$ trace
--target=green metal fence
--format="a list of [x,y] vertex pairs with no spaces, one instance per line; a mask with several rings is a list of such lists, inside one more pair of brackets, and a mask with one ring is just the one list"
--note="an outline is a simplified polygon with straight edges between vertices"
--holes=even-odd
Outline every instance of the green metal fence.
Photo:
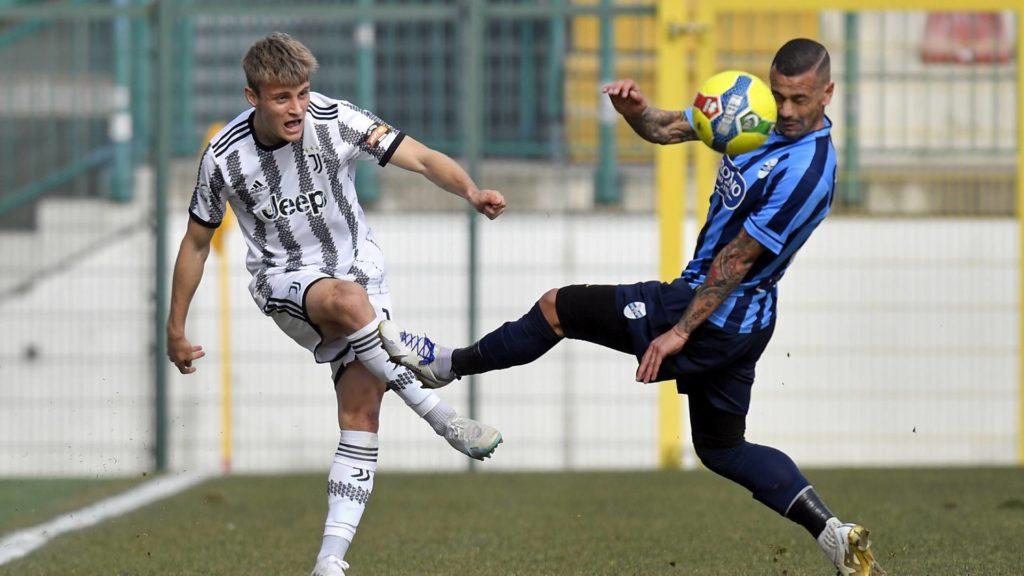
[[[37,390],[4,397],[0,409],[47,411],[54,398],[67,397],[142,412],[152,435],[138,461],[165,464],[167,435],[162,325],[167,297],[168,221],[187,193],[201,139],[210,124],[229,120],[244,107],[240,58],[252,41],[276,29],[291,33],[309,46],[322,63],[313,88],[369,108],[418,139],[458,157],[475,175],[487,168],[509,174],[508,194],[522,194],[520,209],[546,211],[543,195],[571,193],[569,183],[585,193],[560,205],[564,212],[602,210],[651,214],[651,147],[630,134],[629,128],[601,108],[600,81],[625,76],[637,78],[650,96],[656,83],[677,80],[654,77],[654,1],[570,0],[311,0],[287,4],[266,0],[131,0],[0,1],[0,253],[0,308],[5,330],[0,337],[0,380],[25,379]],[[824,13],[805,19],[835,49],[834,72],[848,102],[836,102],[837,142],[844,159],[842,213],[1012,215],[1012,163],[1016,148],[1012,99],[1020,64],[997,57],[964,63],[939,48],[907,40],[905,31],[933,20],[922,13]],[[72,341],[50,347],[48,335],[64,333],[72,323],[81,341],[113,322],[135,338],[110,360],[120,370],[110,378],[139,383],[135,389],[106,391],[99,383],[61,388],[48,385],[97,360]],[[792,17],[751,25],[746,14],[718,23],[724,62],[762,74],[774,47],[757,43],[770,32],[791,34]],[[87,282],[114,287],[100,291],[110,309],[101,314],[55,288],[85,276]],[[0,437],[0,450],[46,450],[60,445],[59,439]],[[372,172],[361,170],[359,188],[368,205],[387,211]],[[128,264],[103,260],[105,248],[128,242],[145,255]],[[931,190],[927,203],[865,202],[865,198],[895,197],[923,186]],[[533,191],[533,174],[557,173],[566,189]],[[951,150],[957,166],[936,169],[935,158]],[[1006,29],[1019,35],[1020,23],[1001,13]],[[960,129],[952,141],[945,132],[921,130],[921,126]],[[467,289],[468,307],[476,307],[475,284]],[[683,108],[687,103],[655,102],[658,106]],[[931,114],[933,124],[910,122]],[[118,440],[96,440],[105,449]],[[478,332],[471,312],[469,333]]]

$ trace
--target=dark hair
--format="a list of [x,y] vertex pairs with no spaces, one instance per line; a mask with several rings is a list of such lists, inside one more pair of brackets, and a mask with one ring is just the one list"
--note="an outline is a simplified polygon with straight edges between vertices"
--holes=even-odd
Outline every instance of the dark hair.
[[787,77],[798,76],[814,69],[820,82],[827,83],[830,79],[830,57],[826,48],[818,42],[810,39],[798,38],[789,41],[778,50],[772,63],[772,68],[782,75]]

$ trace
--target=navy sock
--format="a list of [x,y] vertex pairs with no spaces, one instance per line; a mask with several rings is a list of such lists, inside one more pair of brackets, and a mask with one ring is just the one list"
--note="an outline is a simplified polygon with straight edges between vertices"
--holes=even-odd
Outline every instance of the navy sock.
[[784,516],[804,527],[816,539],[824,529],[829,518],[835,516],[812,487],[808,486],[792,503]]
[[454,373],[460,376],[483,373],[492,370],[506,368],[529,363],[539,358],[561,340],[547,321],[537,302],[529,312],[516,321],[504,323],[501,327],[491,332],[469,347],[454,350],[452,354],[452,368]]
[[730,448],[719,448],[697,447],[697,453],[703,463],[711,470],[745,487],[752,492],[753,497],[781,515],[785,515],[796,498],[809,484],[796,465],[787,455],[775,448],[745,442]]

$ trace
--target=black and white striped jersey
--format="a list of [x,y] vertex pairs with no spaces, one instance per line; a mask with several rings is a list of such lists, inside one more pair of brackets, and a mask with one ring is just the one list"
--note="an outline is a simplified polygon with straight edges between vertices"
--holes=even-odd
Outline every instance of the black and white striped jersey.
[[298,270],[317,270],[327,275],[357,281],[371,294],[386,292],[384,258],[358,202],[354,181],[356,160],[371,160],[385,166],[405,136],[371,113],[342,100],[335,100],[311,91],[302,141],[267,148],[255,140],[251,109],[240,114],[213,137],[202,158],[189,210],[192,219],[206,227],[218,227],[224,217],[224,205],[231,205],[248,247],[247,268],[253,276],[250,289],[259,302],[269,296],[268,275]]

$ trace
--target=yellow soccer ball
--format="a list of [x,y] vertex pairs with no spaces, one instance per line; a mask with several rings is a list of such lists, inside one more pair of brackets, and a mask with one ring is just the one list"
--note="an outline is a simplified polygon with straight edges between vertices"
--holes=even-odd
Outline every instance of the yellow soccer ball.
[[752,151],[762,145],[771,133],[777,118],[777,109],[773,94],[767,85],[757,77],[749,73],[733,70],[716,74],[703,83],[694,100],[692,107],[694,128],[700,140],[716,151],[729,155],[737,155]]

